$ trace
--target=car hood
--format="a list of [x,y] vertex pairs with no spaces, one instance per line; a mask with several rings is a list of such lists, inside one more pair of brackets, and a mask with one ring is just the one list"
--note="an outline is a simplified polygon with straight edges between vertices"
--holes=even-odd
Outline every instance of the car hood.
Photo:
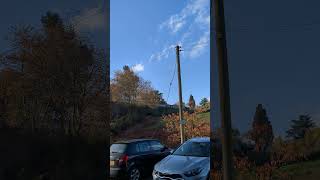
[[208,157],[202,157],[186,156],[170,155],[168,156],[159,162],[155,165],[155,170],[164,173],[182,173],[186,171],[191,170],[195,168],[201,167],[210,166],[210,158]]

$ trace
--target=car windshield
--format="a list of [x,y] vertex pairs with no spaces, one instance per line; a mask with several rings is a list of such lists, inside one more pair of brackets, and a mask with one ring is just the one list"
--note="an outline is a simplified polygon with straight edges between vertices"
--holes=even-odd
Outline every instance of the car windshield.
[[173,155],[186,156],[192,156],[205,157],[209,157],[210,153],[210,142],[197,142],[187,141],[176,150],[173,154]]
[[110,153],[124,153],[126,149],[127,145],[125,144],[112,144],[110,148]]

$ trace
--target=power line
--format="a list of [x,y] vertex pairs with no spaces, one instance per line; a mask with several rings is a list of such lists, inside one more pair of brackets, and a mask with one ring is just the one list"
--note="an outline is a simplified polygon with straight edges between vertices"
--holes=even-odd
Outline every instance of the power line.
[[173,75],[169,85],[169,88],[166,102],[168,102],[169,97],[171,89],[172,83],[174,79],[176,70],[176,63],[175,63]]

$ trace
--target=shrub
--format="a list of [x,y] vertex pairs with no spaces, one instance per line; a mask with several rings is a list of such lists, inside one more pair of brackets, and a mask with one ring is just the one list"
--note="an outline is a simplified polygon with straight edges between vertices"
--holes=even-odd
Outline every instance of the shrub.
[[[209,121],[202,121],[197,115],[197,113],[192,113],[184,112],[182,117],[186,120],[185,129],[185,138],[188,139],[194,137],[210,137],[210,125]],[[165,140],[168,145],[174,147],[179,145],[180,143],[180,132],[179,115],[177,114],[170,114],[162,117],[164,125],[163,131],[165,135]]]

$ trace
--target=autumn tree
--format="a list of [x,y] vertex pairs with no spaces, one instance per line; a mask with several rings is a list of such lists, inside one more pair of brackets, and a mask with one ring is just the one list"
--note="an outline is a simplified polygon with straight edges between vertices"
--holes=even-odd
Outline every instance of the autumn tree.
[[139,104],[151,106],[155,106],[161,104],[167,104],[163,98],[161,93],[153,88],[150,81],[147,81],[140,77],[132,70],[128,66],[124,66],[122,70],[116,71],[114,77],[111,82],[111,96],[113,102],[133,104],[137,105]]
[[313,121],[311,116],[307,115],[300,115],[298,119],[296,120],[291,120],[291,127],[290,129],[286,131],[287,135],[287,137],[295,139],[299,139],[304,138],[305,134],[313,128],[315,127],[315,123]]
[[154,89],[152,86],[150,81],[142,80],[144,79],[140,78],[140,85],[138,89],[138,97],[137,95],[138,104],[147,105],[152,107],[157,106],[162,104],[166,104],[166,103],[162,96],[164,96],[159,91]]
[[252,125],[252,129],[250,132],[250,138],[254,141],[256,146],[255,148],[257,152],[264,152],[268,151],[272,144],[274,135],[273,136],[273,131],[272,126],[269,120],[268,119],[266,111],[261,104],[258,104],[257,108],[256,106],[256,111],[254,117]]
[[72,135],[79,134],[84,128],[86,123],[93,124],[93,122],[85,122],[95,119],[91,111],[96,104],[96,100],[104,99],[107,101],[102,69],[102,64],[105,60],[104,52],[95,48],[80,37],[73,27],[64,23],[58,14],[49,12],[41,18],[41,28],[36,28],[29,26],[19,26],[13,27],[9,38],[12,50],[2,58],[9,65],[4,69],[11,69],[17,74],[14,81],[10,86],[10,97],[7,104],[7,116],[10,122],[14,122],[14,126],[23,127],[27,127],[34,131],[40,128],[60,129],[61,132]]
[[136,103],[136,99],[138,95],[138,91],[140,83],[140,78],[134,73],[135,72],[128,67],[130,66],[124,66],[122,70],[120,70],[116,71],[114,77],[111,82],[111,93],[112,101],[113,101],[132,104]]
[[188,104],[191,110],[194,110],[196,105],[194,98],[192,95],[190,95]]
[[8,109],[10,94],[11,90],[10,88],[14,83],[18,76],[18,72],[17,74],[14,70],[7,68],[0,71],[0,128],[6,127],[8,126],[10,122],[8,120]]

